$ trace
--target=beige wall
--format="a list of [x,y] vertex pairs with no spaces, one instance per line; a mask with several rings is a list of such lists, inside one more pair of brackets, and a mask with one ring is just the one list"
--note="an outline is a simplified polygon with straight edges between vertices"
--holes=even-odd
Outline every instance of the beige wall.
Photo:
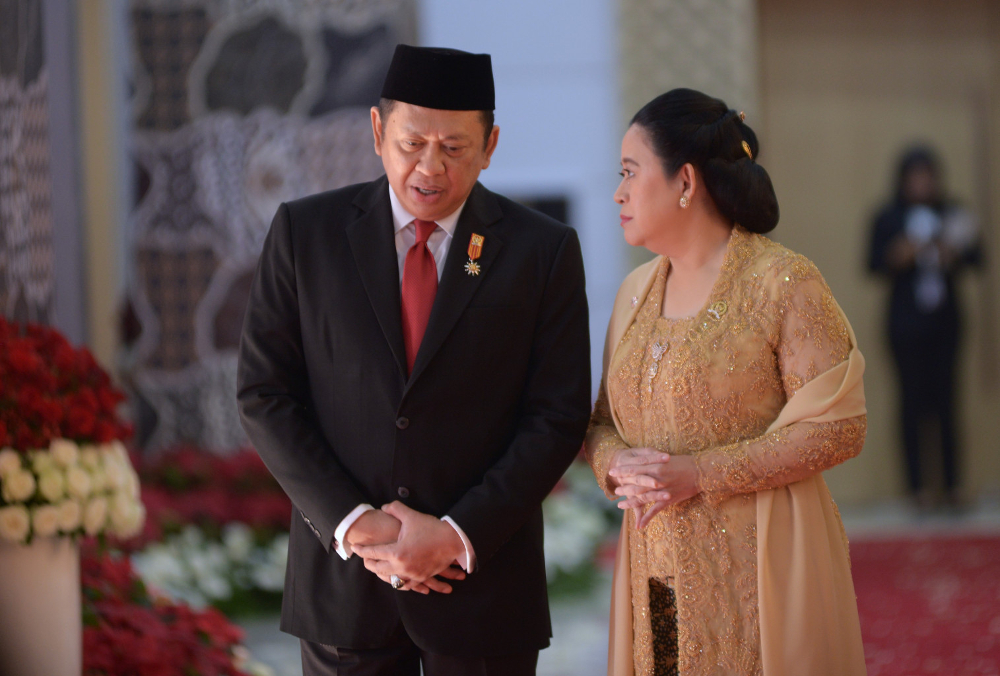
[[[863,456],[827,474],[832,491],[842,503],[862,503],[902,492],[903,476],[897,429],[895,380],[883,338],[886,289],[863,272],[867,233],[872,213],[889,193],[897,155],[906,144],[917,139],[934,144],[944,158],[947,184],[952,193],[982,214],[992,205],[994,220],[1000,218],[1000,3],[979,0],[760,0],[761,120],[748,120],[761,134],[762,162],[771,173],[783,213],[773,237],[816,261],[852,322],[868,362],[869,437]],[[995,370],[982,366],[996,356],[997,342],[985,339],[991,301],[1000,291],[995,276],[981,275],[965,284],[966,333],[960,405],[966,452],[963,478],[971,495],[1000,491],[1000,398]],[[989,232],[989,259],[1000,260],[1000,233]]]

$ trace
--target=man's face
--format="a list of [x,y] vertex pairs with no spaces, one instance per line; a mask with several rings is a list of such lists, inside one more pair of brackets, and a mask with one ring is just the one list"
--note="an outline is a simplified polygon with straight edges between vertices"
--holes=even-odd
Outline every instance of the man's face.
[[494,126],[485,143],[482,117],[479,111],[455,111],[426,108],[396,101],[386,120],[381,120],[377,106],[371,109],[375,151],[381,158],[389,182],[404,208],[420,220],[434,221],[450,215],[466,200],[482,170],[488,167],[498,139],[499,128]]

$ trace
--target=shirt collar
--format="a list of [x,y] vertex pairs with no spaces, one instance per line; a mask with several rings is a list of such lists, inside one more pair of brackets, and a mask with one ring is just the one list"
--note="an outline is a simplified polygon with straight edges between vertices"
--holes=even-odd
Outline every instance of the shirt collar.
[[[389,189],[391,206],[394,224],[394,232],[397,233],[415,220],[416,217],[409,213],[401,203],[397,195],[390,184]],[[459,219],[467,200],[466,200],[451,214],[435,221],[438,226],[447,232],[448,236],[453,236]]]

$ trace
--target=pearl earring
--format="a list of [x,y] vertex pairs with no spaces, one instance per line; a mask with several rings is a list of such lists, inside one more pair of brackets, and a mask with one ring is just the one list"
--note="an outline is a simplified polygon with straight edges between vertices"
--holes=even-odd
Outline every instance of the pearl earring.
[[687,208],[689,205],[689,200],[687,196],[682,195],[679,201],[679,204],[681,208]]

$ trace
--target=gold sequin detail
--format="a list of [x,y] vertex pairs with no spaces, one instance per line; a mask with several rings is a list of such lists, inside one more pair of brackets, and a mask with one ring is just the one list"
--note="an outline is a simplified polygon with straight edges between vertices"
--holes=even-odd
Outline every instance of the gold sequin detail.
[[[851,348],[848,333],[825,282],[813,263],[766,238],[735,227],[722,268],[703,310],[691,318],[666,319],[660,313],[670,263],[664,260],[634,322],[620,342],[605,376],[625,438],[620,437],[613,423],[603,382],[588,432],[587,455],[602,486],[612,498],[614,486],[606,476],[612,456],[621,448],[650,446],[672,454],[694,454],[702,492],[696,497],[662,511],[644,531],[635,531],[633,514],[629,513],[635,675],[651,676],[655,673],[649,581],[674,579],[678,633],[678,667],[683,676],[761,674],[757,587],[756,492],[807,478],[859,453],[867,430],[865,417],[819,424],[799,423],[769,434],[764,433],[790,397],[808,381],[846,359]],[[659,344],[670,348],[654,363],[652,346]]]

